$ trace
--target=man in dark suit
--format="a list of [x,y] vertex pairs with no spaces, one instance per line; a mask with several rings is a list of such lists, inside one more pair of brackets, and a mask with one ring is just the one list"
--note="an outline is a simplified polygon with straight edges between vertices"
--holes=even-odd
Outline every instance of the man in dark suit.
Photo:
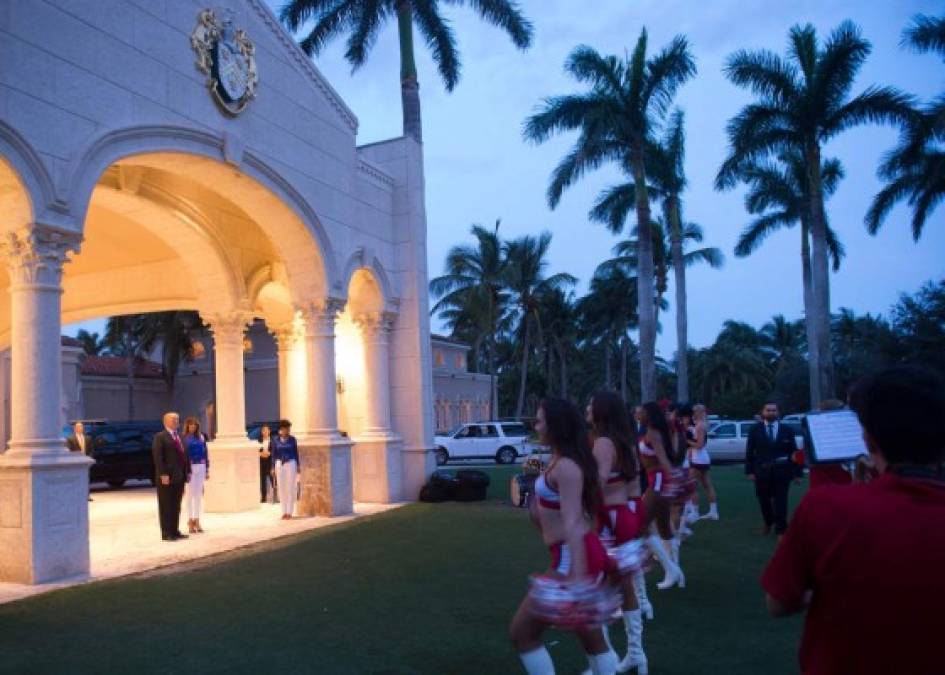
[[[84,430],[84,424],[80,421],[74,423],[73,434],[66,439],[67,449],[72,452],[78,452],[90,457],[93,457],[92,444],[92,439],[85,435]],[[93,501],[90,495],[87,501]]]
[[745,473],[755,484],[755,490],[764,521],[762,534],[768,535],[773,527],[776,534],[781,537],[787,529],[788,494],[791,481],[801,476],[801,468],[792,461],[792,455],[798,450],[793,429],[778,422],[779,412],[777,404],[769,402],[762,409],[762,420],[751,429],[747,440]]
[[171,541],[188,537],[179,531],[180,510],[185,484],[190,479],[190,464],[178,431],[179,417],[178,413],[168,412],[163,417],[164,429],[155,435],[152,445],[152,452],[155,468],[160,524],[163,541]]

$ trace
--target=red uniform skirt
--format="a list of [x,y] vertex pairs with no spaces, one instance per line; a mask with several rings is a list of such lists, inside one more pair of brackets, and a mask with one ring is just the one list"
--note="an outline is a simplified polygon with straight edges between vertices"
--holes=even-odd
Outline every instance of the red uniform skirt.
[[[642,496],[637,496],[635,497],[631,497],[628,503],[628,508],[634,513],[641,528],[646,521],[647,514],[643,501]],[[641,532],[637,535],[640,536],[645,533]]]
[[[601,578],[608,570],[608,558],[606,552],[597,535],[590,531],[585,534],[583,539],[586,559],[587,576],[594,578]],[[567,544],[562,541],[549,546],[552,558],[551,569],[561,575],[569,575],[571,568],[571,554]]]
[[666,476],[664,471],[660,469],[647,470],[648,488],[656,494],[662,494],[663,491],[666,485]]
[[606,539],[613,538],[618,546],[619,545],[635,539],[639,536],[640,527],[643,521],[635,511],[630,508],[628,504],[621,504],[617,505],[603,505],[598,515],[598,531],[601,537]]

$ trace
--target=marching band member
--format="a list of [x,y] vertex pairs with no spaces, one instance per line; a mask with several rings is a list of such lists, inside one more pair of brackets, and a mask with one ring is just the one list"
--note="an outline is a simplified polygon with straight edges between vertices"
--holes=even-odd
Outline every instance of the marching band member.
[[[552,448],[553,456],[546,471],[536,480],[533,504],[543,539],[551,552],[552,562],[551,575],[565,579],[570,583],[601,584],[605,578],[608,564],[606,553],[591,525],[590,515],[597,513],[601,499],[597,466],[587,441],[583,420],[577,408],[569,402],[557,399],[545,399],[538,409],[536,427],[541,443]],[[541,635],[548,626],[530,594],[522,602],[512,620],[510,628],[511,638],[528,675],[553,675],[555,671],[550,655],[540,641]],[[618,658],[606,643],[599,627],[583,626],[575,629],[595,675],[616,673]]]

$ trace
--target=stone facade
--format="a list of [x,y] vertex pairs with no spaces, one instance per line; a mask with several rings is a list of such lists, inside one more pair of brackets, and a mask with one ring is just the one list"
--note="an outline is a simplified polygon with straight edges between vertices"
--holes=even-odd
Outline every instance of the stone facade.
[[[264,0],[216,0],[211,7],[252,40],[258,81],[254,98],[238,116],[226,111],[212,97],[190,40],[205,6],[203,0],[74,2],[70,0],[14,0],[0,3],[0,243],[4,263],[0,281],[0,349],[11,349],[2,374],[10,383],[9,444],[0,459],[0,550],[17,552],[0,562],[0,580],[39,581],[88,573],[86,460],[64,452],[59,428],[77,393],[64,391],[60,341],[61,324],[104,316],[174,309],[198,310],[212,328],[217,422],[215,477],[228,476],[226,486],[207,496],[207,506],[221,510],[251,508],[247,478],[255,450],[245,437],[244,329],[255,319],[278,337],[278,388],[289,393],[278,412],[292,416],[303,452],[321,458],[303,468],[303,512],[324,515],[348,512],[361,484],[381,502],[416,494],[432,467],[433,400],[428,310],[422,146],[407,137],[360,147],[356,144],[357,118],[279,24]],[[338,429],[336,358],[341,341],[355,340],[363,372],[363,436],[342,437]]]

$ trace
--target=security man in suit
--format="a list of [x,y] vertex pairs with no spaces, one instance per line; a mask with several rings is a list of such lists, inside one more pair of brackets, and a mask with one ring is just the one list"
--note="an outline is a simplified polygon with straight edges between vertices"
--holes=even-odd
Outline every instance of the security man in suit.
[[179,531],[179,520],[185,483],[189,480],[191,471],[188,457],[178,431],[179,423],[179,415],[174,412],[168,412],[163,417],[164,429],[155,435],[152,444],[152,455],[154,461],[161,532],[163,541],[172,541],[188,538]]
[[749,432],[746,449],[745,473],[755,484],[755,490],[764,521],[762,535],[769,535],[773,527],[779,538],[787,530],[788,493],[792,478],[800,482],[801,470],[792,460],[792,455],[798,450],[793,430],[778,421],[779,413],[777,404],[769,402],[764,405],[760,421]]
[[[89,457],[93,457],[92,439],[85,435],[83,422],[79,421],[74,423],[73,434],[66,439],[66,444],[69,451],[82,453]],[[90,495],[87,501],[93,501]]]

